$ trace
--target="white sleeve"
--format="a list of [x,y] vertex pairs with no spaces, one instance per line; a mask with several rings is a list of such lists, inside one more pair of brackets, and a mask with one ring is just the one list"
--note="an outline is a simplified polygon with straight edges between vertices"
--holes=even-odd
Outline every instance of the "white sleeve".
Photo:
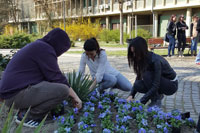
[[102,81],[104,73],[105,73],[106,67],[105,69],[107,61],[107,56],[105,52],[103,51],[101,51],[99,59],[99,64],[97,69],[96,78],[97,83],[100,83]]
[[86,57],[84,53],[83,53],[81,57],[79,69],[78,73],[81,73],[83,76],[85,74],[85,70],[86,62]]

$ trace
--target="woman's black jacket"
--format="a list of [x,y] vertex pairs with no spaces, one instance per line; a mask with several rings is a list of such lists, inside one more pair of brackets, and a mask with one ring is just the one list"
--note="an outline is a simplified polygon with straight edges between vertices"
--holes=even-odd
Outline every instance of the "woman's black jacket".
[[[141,103],[146,104],[146,103],[155,93],[159,89],[160,85],[160,81],[161,77],[164,77],[170,80],[172,80],[176,77],[176,73],[172,68],[166,59],[159,55],[155,54],[151,52],[149,52],[148,59],[148,64],[146,70],[147,71],[149,71],[153,73],[153,77],[154,77],[152,82],[152,86],[149,86],[149,91],[140,99]],[[131,92],[135,93],[135,94],[132,94],[133,98],[135,95],[138,92]],[[137,81],[137,78],[136,79]]]

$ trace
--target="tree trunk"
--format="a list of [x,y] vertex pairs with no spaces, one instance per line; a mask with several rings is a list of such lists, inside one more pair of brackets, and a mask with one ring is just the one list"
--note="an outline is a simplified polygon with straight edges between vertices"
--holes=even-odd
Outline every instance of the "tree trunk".
[[123,39],[123,3],[124,2],[120,3],[120,44],[123,45],[124,44]]

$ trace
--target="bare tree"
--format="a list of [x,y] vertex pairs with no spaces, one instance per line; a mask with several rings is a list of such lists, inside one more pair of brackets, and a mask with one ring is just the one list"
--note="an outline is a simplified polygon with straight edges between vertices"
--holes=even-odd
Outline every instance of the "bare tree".
[[120,44],[123,45],[124,44],[123,37],[123,6],[124,0],[119,0],[119,4],[120,16]]
[[9,4],[9,0],[0,0],[0,34],[2,32],[4,27],[7,23],[9,19],[9,7],[10,9]]

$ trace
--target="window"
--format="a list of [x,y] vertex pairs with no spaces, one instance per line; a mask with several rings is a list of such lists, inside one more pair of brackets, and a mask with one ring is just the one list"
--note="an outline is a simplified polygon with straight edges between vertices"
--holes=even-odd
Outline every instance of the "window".
[[94,6],[97,6],[97,0],[94,0]]
[[83,7],[86,7],[86,0],[83,0]]
[[104,4],[104,0],[100,0],[100,5]]
[[88,5],[89,7],[93,5],[92,4],[91,0],[89,0],[89,4]]

